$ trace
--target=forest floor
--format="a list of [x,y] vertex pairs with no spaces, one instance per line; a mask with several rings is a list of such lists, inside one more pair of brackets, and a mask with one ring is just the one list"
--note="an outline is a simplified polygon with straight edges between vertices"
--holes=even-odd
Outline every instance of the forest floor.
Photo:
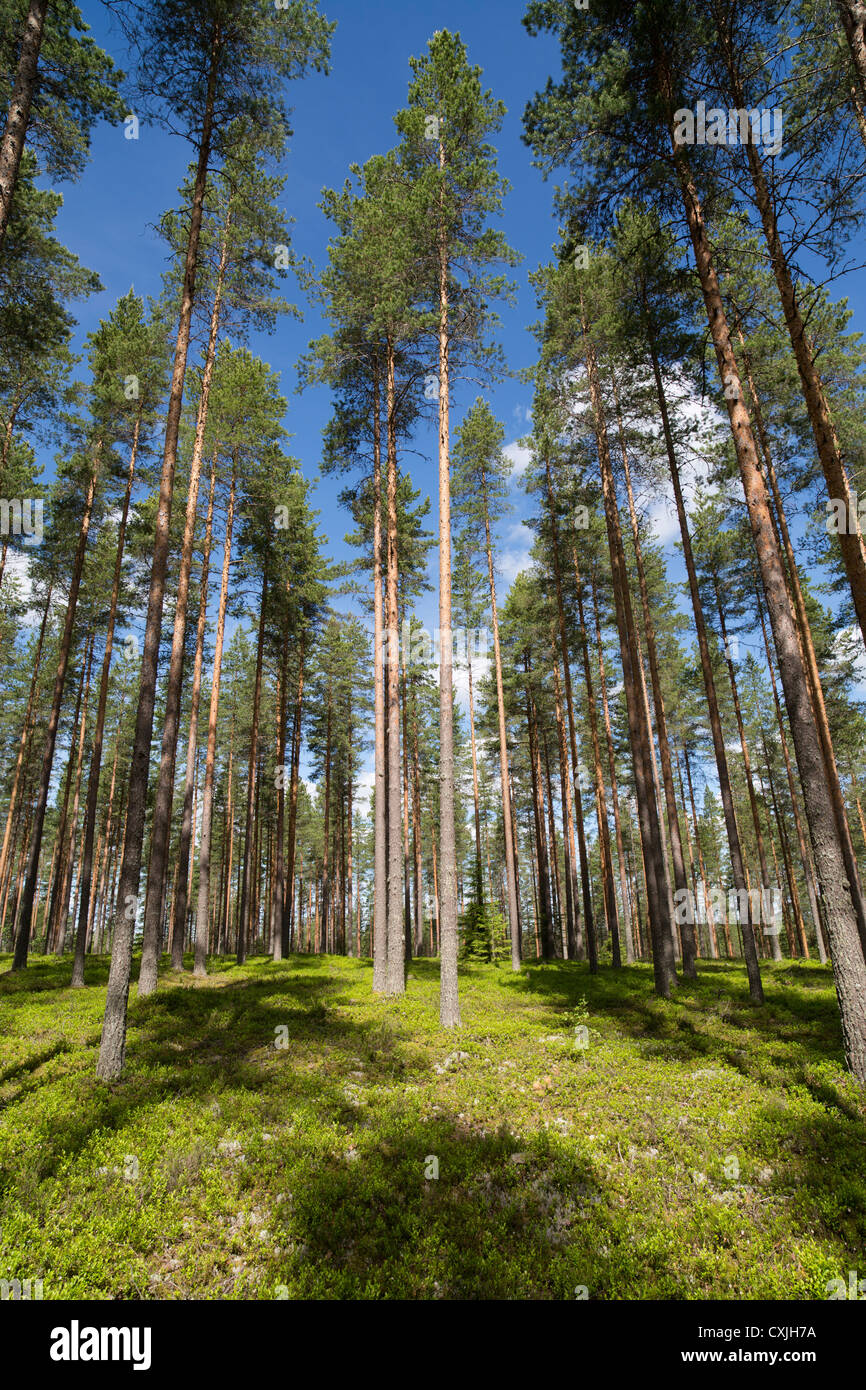
[[158,993],[140,1002],[132,989],[126,1072],[110,1087],[94,1078],[109,961],[89,959],[87,989],[69,989],[71,962],[36,959],[24,973],[0,975],[0,1278],[43,1279],[43,1298],[316,1298],[635,1299],[766,1298],[825,1299],[828,1281],[862,1267],[866,1233],[866,1105],[843,1065],[831,972],[814,964],[763,965],[767,1005],[753,1009],[740,965],[702,962],[698,984],[683,984],[672,1001],[655,999],[648,965],[591,977],[583,964],[461,969],[461,1029],[438,1029],[438,963],[413,961],[404,999],[373,999],[370,962],[305,955],[280,964],[256,958],[242,968],[214,962],[207,982],[164,973]]

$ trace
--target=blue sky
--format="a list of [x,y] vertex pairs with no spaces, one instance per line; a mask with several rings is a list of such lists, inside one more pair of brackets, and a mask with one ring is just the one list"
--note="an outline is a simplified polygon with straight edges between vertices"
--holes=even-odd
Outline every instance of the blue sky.
[[[485,83],[509,108],[499,142],[501,171],[512,185],[503,222],[509,241],[526,258],[515,274],[519,289],[515,305],[503,305],[501,341],[512,369],[530,364],[535,346],[528,328],[536,316],[534,296],[526,275],[549,257],[556,230],[550,213],[552,188],[544,183],[520,137],[523,106],[557,64],[557,47],[551,40],[530,39],[521,25],[521,4],[422,2],[359,4],[338,0],[323,0],[324,13],[336,23],[330,77],[313,75],[292,85],[293,136],[286,166],[285,206],[294,218],[293,241],[296,252],[323,266],[330,226],[317,206],[323,187],[341,187],[352,162],[361,162],[397,143],[393,115],[406,102],[410,55],[420,54],[437,27],[460,31],[472,61],[482,66]],[[78,308],[80,342],[131,285],[143,295],[158,293],[166,250],[152,229],[161,211],[177,203],[177,187],[186,173],[191,148],[181,139],[142,123],[138,140],[126,140],[123,127],[100,127],[94,135],[91,162],[79,184],[62,186],[64,204],[58,219],[59,237],[102,278],[106,291]],[[289,447],[308,478],[316,477],[322,430],[330,411],[330,393],[323,387],[296,394],[296,360],[323,327],[317,313],[291,283],[286,294],[304,309],[304,322],[284,320],[274,335],[254,337],[250,346],[282,374],[282,391],[290,399],[286,423],[293,436]],[[525,431],[531,388],[508,380],[489,392],[490,403],[504,425],[508,442]],[[339,484],[319,479],[313,499],[335,558],[349,553],[341,540],[350,523],[335,499]],[[419,455],[405,460],[417,488],[436,491],[436,440],[432,427],[424,425],[412,445]],[[82,9],[96,40],[123,65],[123,41],[100,4],[84,2]],[[501,529],[501,564],[507,580],[525,556],[526,538],[516,513]],[[455,424],[478,392],[474,383],[455,383]],[[435,624],[435,595],[430,595],[420,614],[432,629]],[[517,489],[514,500],[525,515],[527,501]],[[431,574],[438,562],[431,553]]]
[[[482,66],[485,83],[509,108],[499,142],[501,171],[511,183],[503,224],[508,240],[525,258],[515,274],[519,289],[514,306],[502,306],[501,344],[514,371],[533,362],[535,347],[529,328],[537,313],[527,274],[549,258],[557,230],[551,213],[552,185],[544,183],[519,135],[525,102],[559,69],[558,47],[550,37],[530,38],[522,26],[523,0],[474,0],[471,5],[453,0],[383,0],[367,5],[345,0],[321,0],[328,18],[336,21],[330,77],[313,75],[293,85],[294,133],[286,166],[285,206],[295,219],[293,238],[296,252],[323,266],[329,227],[317,205],[323,187],[341,187],[351,162],[361,162],[396,143],[393,115],[406,101],[410,55],[421,54],[436,28],[460,31],[472,62]],[[158,293],[166,250],[152,229],[162,210],[173,206],[190,157],[190,146],[157,127],[142,125],[138,140],[125,140],[123,127],[101,127],[94,134],[91,160],[79,184],[62,186],[64,204],[57,221],[60,239],[101,276],[106,291],[79,308],[79,343],[131,285],[142,295]],[[316,479],[322,430],[330,411],[330,395],[324,387],[296,395],[296,361],[323,325],[298,288],[287,295],[304,308],[304,322],[285,320],[272,337],[253,338],[252,348],[282,374],[282,388],[290,403],[286,423],[293,436],[290,447],[308,478]],[[516,484],[514,515],[500,528],[498,561],[506,584],[526,558],[529,535],[519,524],[531,505]],[[512,443],[525,431],[531,387],[508,380],[490,391],[490,401]],[[339,484],[319,480],[312,495],[332,557],[343,558],[348,519],[335,500]],[[412,447],[419,453],[406,461],[417,488],[436,494],[436,441],[432,426],[423,426]],[[124,64],[122,40],[97,0],[84,0],[81,7],[97,41]],[[833,296],[850,295],[854,328],[864,328],[864,277],[859,271],[836,283]],[[682,579],[682,567],[671,545],[673,533],[658,503],[652,508],[669,551],[671,578]],[[478,392],[475,384],[456,382],[454,425]],[[432,592],[418,607],[429,629],[436,627],[436,595]],[[436,550],[430,556],[431,575],[436,575]]]

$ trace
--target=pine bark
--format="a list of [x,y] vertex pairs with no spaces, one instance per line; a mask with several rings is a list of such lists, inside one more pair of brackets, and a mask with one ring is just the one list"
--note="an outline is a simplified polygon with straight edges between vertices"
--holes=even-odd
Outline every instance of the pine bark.
[[[202,797],[201,832],[199,851],[199,882],[196,919],[194,974],[199,977],[206,975],[206,962],[208,950],[208,915],[210,891],[210,870],[217,728],[221,671],[230,569],[236,481],[236,461],[233,461],[231,482],[228,503],[221,583],[214,654],[205,769],[205,780]],[[230,762],[228,787],[229,809],[231,805],[231,766]],[[233,836],[229,827],[229,845],[233,845]]]
[[[449,257],[447,229],[443,221],[439,230],[439,324],[438,328],[439,404],[438,418],[439,520],[440,732],[440,861],[439,925],[440,951],[440,1023],[444,1028],[460,1024],[458,977],[457,871],[454,814],[455,783],[453,725],[451,553],[449,374]],[[439,168],[445,174],[445,146],[440,141]]]
[[[763,893],[768,894],[770,890],[768,868],[751,763],[751,758],[746,737],[734,666],[731,656],[723,604],[717,578],[714,574],[712,580],[732,698],[743,759],[743,766],[756,841]],[[763,926],[763,935],[769,935],[773,959],[777,961],[783,959],[777,934]],[[767,900],[762,896],[762,905]]]
[[[813,350],[798,303],[794,282],[778,229],[774,198],[771,194],[756,142],[748,140],[745,149],[770,261],[801,382],[802,391],[818,454],[831,499],[844,501],[846,516],[854,521],[853,529],[845,528],[838,536],[841,553],[863,639],[866,644],[866,548],[857,517],[857,508],[851,506],[851,492],[842,454],[823,384],[816,368]],[[841,7],[845,29],[856,66],[863,61],[863,5],[846,1]],[[727,26],[719,25],[719,31],[735,102],[741,109],[745,104],[743,86],[734,56]]]
[[405,992],[405,927],[403,893],[400,720],[400,674],[398,596],[399,562],[398,555],[395,360],[394,345],[389,338],[386,345],[386,412],[387,416],[386,501],[387,513],[385,618],[387,659],[385,665],[386,698],[387,818],[387,967],[385,993],[391,997]]
[[578,959],[576,919],[578,910],[577,897],[577,875],[572,794],[565,725],[563,716],[558,654],[555,644],[552,640],[552,667],[554,679],[554,710],[558,736],[563,834],[565,853],[566,943],[566,959]]
[[373,509],[374,695],[375,723],[374,765],[374,881],[373,904],[373,991],[380,994],[386,992],[388,979],[387,875],[388,859],[386,838],[387,819],[383,606],[382,545],[382,488],[380,390],[377,358],[373,365],[374,383],[373,435]]
[[184,945],[190,888],[191,845],[194,833],[193,816],[193,799],[195,788],[199,714],[204,644],[207,619],[208,588],[217,460],[215,451],[212,462],[200,581],[200,601],[193,672],[184,792],[178,854],[178,891],[173,903],[173,923],[171,957],[172,970],[179,971],[183,969]]
[[[667,401],[653,331],[650,327],[648,338],[656,389],[688,578],[703,677],[731,863],[731,868],[739,903],[744,892],[748,893],[743,855],[736,818],[728,764],[700,592],[667,405]],[[764,1002],[751,916],[751,906],[746,921],[740,923],[751,998],[756,1003]]]
[[21,42],[9,109],[0,148],[0,248],[6,234],[21,162],[37,77],[38,63],[49,0],[30,0]]
[[16,759],[0,857],[0,884],[4,884],[6,880],[13,821],[18,804],[18,794],[30,738],[35,699],[54,585],[50,584],[46,597],[34,661],[34,668],[30,684],[26,709]]
[[257,785],[259,728],[268,576],[266,567],[263,572],[259,604],[259,616],[247,785],[245,834],[238,921],[236,959],[238,965],[244,965],[250,944],[250,923],[257,923],[251,908],[255,892],[254,883],[258,873],[258,860],[255,836],[257,821],[254,813]]
[[614,817],[614,823],[623,916],[627,924],[625,932],[626,962],[632,964],[635,958],[635,944],[630,917],[631,896],[628,890],[615,760],[600,620],[594,576],[591,582],[602,705]]
[[549,457],[545,455],[546,494],[551,531],[551,551],[556,589],[558,627],[571,750],[574,794],[575,799],[584,925],[587,953],[591,973],[597,973],[598,967],[597,935],[591,896],[580,783],[580,770],[578,756],[572,687],[569,662],[559,550],[558,528],[556,520],[555,503]]
[[111,961],[97,1073],[103,1081],[115,1080],[122,1074],[126,1043],[126,1020],[139,885],[165,585],[170,537],[171,506],[198,259],[199,244],[213,128],[216,81],[220,48],[219,27],[215,24],[212,37],[210,61],[191,211],[180,316],[166,422],[166,436],[160,484],[138,706],[129,779],[125,840],[114,923]]
[[509,788],[510,784],[501,653],[490,525],[488,490],[486,474],[482,466],[481,480],[486,552],[494,649],[494,658],[497,698],[497,711],[504,845],[512,969],[519,972],[521,954],[520,927],[511,803]]
[[119,527],[108,619],[89,773],[85,818],[84,840],[79,899],[79,914],[75,943],[71,987],[83,987],[85,961],[93,868],[93,844],[95,830],[111,660],[119,597],[125,540],[140,437],[141,413],[139,409],[135,422]]
[[808,849],[799,808],[794,777],[778,692],[774,665],[760,595],[756,593],[767,662],[771,683],[777,724],[786,772],[800,857],[803,869],[820,963],[826,963],[826,952],[824,944],[821,917]]
[[[630,519],[643,615],[660,762],[674,875],[675,889],[680,892],[688,892],[673,776],[664,700],[662,690],[655,630],[650,603],[636,508],[622,421],[617,400],[618,425]],[[697,978],[697,946],[695,928],[690,913],[680,927],[684,977],[692,979]]]
[[[536,845],[536,865],[538,889],[536,913],[536,920],[541,940],[541,956],[546,962],[555,958],[550,890],[549,868],[545,826],[545,812],[535,703],[528,686],[525,693],[526,703],[532,792]],[[530,669],[528,657],[524,657],[524,664],[527,677]]]
[[484,900],[483,869],[481,835],[480,808],[474,709],[471,654],[468,660],[468,682],[470,737],[473,790],[474,827],[475,849],[475,880],[476,900],[480,907]]
[[73,629],[95,495],[99,457],[103,446],[99,443],[95,446],[67,599],[67,604],[51,707],[46,731],[39,781],[30,834],[30,846],[23,886],[18,896],[18,906],[21,925],[16,939],[12,970],[17,971],[26,967],[31,931],[31,921],[36,891],[46,808],[50,785],[56,741],[72,641]]
[[640,697],[641,692],[638,651],[623,549],[616,492],[595,353],[588,340],[584,321],[585,354],[600,467],[612,578],[620,643],[638,811],[647,884],[648,912],[652,939],[655,989],[663,997],[668,997],[676,982],[670,915],[665,888],[666,871],[663,863],[658,810],[654,793],[649,747],[651,738],[644,701]]
[[84,756],[87,715],[91,682],[91,666],[95,638],[92,634],[88,648],[76,763],[75,788],[69,834],[69,848],[61,893],[59,899],[55,925],[55,953],[62,958],[65,951],[68,923],[69,904],[80,804],[81,781]]
[[581,579],[577,558],[577,550],[572,548],[578,610],[579,636],[583,656],[584,674],[593,756],[604,894],[607,929],[611,940],[612,963],[615,968],[621,967],[620,933],[613,874],[613,867],[608,818],[607,801],[602,766],[596,703],[585,620]]
[[60,897],[69,853],[67,833],[69,821],[69,805],[76,759],[76,745],[79,741],[81,706],[85,688],[87,661],[86,655],[81,666],[71,730],[63,797],[56,835],[58,849],[57,862],[59,867],[56,877],[52,874],[52,880],[46,900],[46,909],[42,947],[43,955],[51,950],[56,934]]
[[[812,634],[775,468],[764,425],[760,402],[751,373],[748,355],[743,351],[743,360],[749,386],[757,434],[770,483],[775,513],[770,511],[777,548],[783,550],[787,564],[788,593],[792,604],[801,659],[806,670],[812,707],[824,758],[824,764],[857,922],[861,945],[866,956],[866,904],[854,849],[838,772],[830,727]],[[763,611],[759,596],[759,610]]]
[[167,680],[160,763],[153,810],[151,849],[145,900],[144,932],[138,986],[139,998],[156,991],[161,944],[162,904],[166,881],[182,692],[187,613],[205,432],[207,424],[210,392],[216,357],[223,284],[228,256],[230,210],[225,219],[220,260],[215,289],[190,468],[186,509],[179,568],[172,641]]
[[[299,644],[297,689],[293,722],[292,745],[292,758],[288,828],[287,897],[289,908],[283,915],[283,954],[286,955],[291,947],[291,914],[294,908],[294,886],[296,855],[296,834],[303,699],[304,685],[304,666],[305,652],[303,639]],[[298,948],[300,948],[300,938],[298,934]]]
[[418,731],[416,694],[413,687],[412,698],[412,793],[414,872],[415,922],[415,955],[424,954],[423,852],[422,847],[422,810],[420,776]]
[[819,736],[810,699],[807,676],[799,648],[780,555],[773,534],[768,498],[731,340],[727,319],[697,192],[683,150],[675,144],[671,125],[672,147],[721,379],[730,388],[726,402],[776,649],[818,875],[824,901],[847,1060],[858,1081],[866,1085],[866,967]]
[[328,931],[331,887],[329,868],[330,830],[332,718],[331,691],[329,682],[327,697],[326,736],[324,767],[323,847],[319,949],[322,954],[327,953],[329,945]]

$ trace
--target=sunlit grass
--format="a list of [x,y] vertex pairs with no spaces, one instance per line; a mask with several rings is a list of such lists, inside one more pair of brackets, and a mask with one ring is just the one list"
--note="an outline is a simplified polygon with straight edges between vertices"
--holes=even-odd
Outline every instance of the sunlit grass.
[[88,961],[89,987],[70,990],[71,963],[38,960],[22,974],[0,976],[0,1278],[43,1278],[44,1298],[576,1298],[585,1287],[589,1298],[825,1298],[828,1281],[862,1265],[866,1220],[866,1106],[844,1067],[831,973],[817,965],[764,966],[766,1007],[753,1009],[740,965],[704,963],[698,984],[683,985],[671,1001],[656,1000],[646,965],[591,978],[585,966],[467,967],[461,971],[462,1028],[447,1034],[438,1027],[438,965],[413,962],[405,999],[373,999],[371,964],[332,957],[300,957],[281,963],[215,964],[207,982],[164,975],[157,994],[139,1002],[132,990],[126,1073],[109,1087],[94,1078],[108,960]]

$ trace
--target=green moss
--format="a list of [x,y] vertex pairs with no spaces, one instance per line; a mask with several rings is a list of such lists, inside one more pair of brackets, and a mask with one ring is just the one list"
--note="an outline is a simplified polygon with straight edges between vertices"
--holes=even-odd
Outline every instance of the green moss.
[[703,962],[698,983],[684,983],[669,1002],[655,998],[647,965],[591,976],[582,964],[526,965],[518,977],[508,967],[468,962],[461,967],[462,1028],[445,1034],[438,1026],[438,966],[414,960],[404,999],[374,999],[369,962],[302,956],[285,962],[216,963],[207,982],[166,975],[157,994],[139,1002],[132,990],[126,1074],[109,1087],[94,1078],[108,961],[88,962],[89,987],[71,991],[69,962],[41,961],[0,983],[0,1278],[43,1278],[45,1298],[573,1298],[580,1285],[594,1298],[825,1298],[827,1280],[859,1268],[866,1232],[866,1128],[863,1096],[844,1069],[831,973],[817,964],[763,966],[767,1006],[754,1010],[740,965]]

